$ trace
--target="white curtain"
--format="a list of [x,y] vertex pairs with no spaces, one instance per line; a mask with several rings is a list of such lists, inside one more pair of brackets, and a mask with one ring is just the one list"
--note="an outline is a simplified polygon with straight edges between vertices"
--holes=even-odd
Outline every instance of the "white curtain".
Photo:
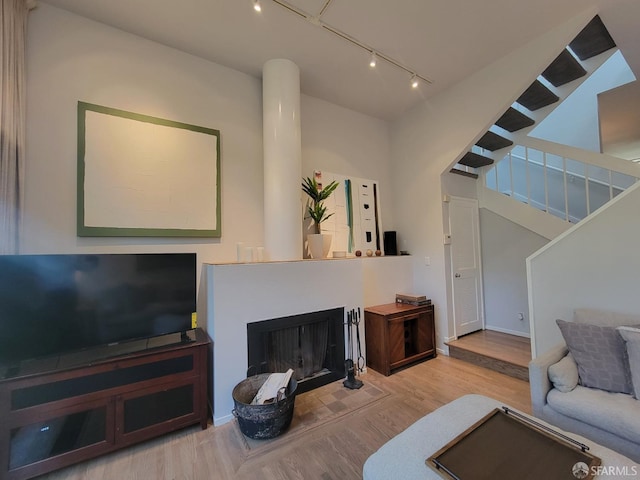
[[25,117],[26,98],[25,51],[27,20],[30,4],[29,0],[0,0],[0,254],[18,253],[24,193]]

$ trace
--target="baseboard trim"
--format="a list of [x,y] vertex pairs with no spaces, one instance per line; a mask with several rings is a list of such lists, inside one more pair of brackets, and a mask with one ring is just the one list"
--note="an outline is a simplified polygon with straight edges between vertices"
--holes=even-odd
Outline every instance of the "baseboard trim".
[[530,338],[530,333],[523,332],[506,329],[499,327],[492,326],[488,325],[485,325],[485,329],[498,332],[517,336],[526,338]]
[[229,414],[224,416],[215,418],[213,418],[213,425],[217,427],[227,423],[235,418],[233,414]]

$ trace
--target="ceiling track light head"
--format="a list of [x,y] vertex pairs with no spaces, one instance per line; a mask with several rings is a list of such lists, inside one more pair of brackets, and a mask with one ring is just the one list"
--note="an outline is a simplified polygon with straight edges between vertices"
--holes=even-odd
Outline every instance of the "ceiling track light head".
[[261,12],[262,10],[262,9],[261,5],[260,0],[253,0],[253,9],[257,12]]
[[370,58],[369,65],[371,68],[375,68],[377,64],[377,56],[374,50],[373,52],[372,50]]
[[415,89],[416,88],[419,86],[419,80],[416,74],[414,74],[411,76],[410,83],[411,87]]

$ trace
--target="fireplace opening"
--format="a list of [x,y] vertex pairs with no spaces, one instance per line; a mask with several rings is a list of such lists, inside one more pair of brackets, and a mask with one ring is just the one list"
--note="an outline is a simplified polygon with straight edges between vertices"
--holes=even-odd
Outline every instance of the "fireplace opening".
[[297,392],[302,393],[345,377],[344,326],[344,308],[332,309],[251,323],[247,323],[248,363],[250,370],[256,369],[256,373],[265,372],[285,372],[290,368],[294,370],[293,376],[298,382]]

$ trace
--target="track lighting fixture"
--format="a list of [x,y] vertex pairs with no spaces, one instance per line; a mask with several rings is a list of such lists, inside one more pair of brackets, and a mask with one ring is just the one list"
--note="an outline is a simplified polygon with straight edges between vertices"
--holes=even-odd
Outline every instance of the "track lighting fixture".
[[[373,47],[361,41],[349,34],[323,21],[322,16],[334,0],[324,0],[324,4],[319,13],[315,14],[308,13],[286,0],[272,0],[273,3],[292,13],[329,33],[341,38],[354,46],[366,51],[370,54],[369,65],[372,69],[376,67],[379,59],[402,70],[411,75],[411,87],[416,90],[422,81],[427,84],[433,84],[432,80],[425,76],[418,74],[415,69],[387,55],[383,52],[375,51]],[[261,11],[260,0],[253,0],[254,9],[259,12]]]

